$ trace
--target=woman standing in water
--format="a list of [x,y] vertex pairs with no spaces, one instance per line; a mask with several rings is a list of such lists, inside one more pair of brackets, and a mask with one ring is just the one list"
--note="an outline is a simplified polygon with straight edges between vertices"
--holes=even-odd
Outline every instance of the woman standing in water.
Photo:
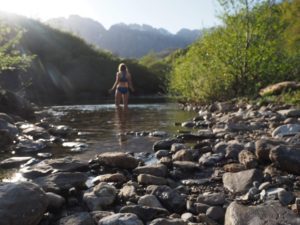
[[134,89],[132,83],[131,75],[128,70],[125,64],[123,63],[121,63],[118,68],[118,71],[116,75],[116,79],[114,84],[110,91],[111,92],[115,90],[115,103],[116,107],[119,107],[122,99],[123,101],[124,108],[127,108],[128,106],[129,88],[133,93]]

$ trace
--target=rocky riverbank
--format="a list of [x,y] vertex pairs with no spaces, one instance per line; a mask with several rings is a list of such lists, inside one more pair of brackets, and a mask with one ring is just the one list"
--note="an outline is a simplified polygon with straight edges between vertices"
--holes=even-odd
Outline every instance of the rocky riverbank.
[[[13,183],[2,182],[0,186],[0,224],[11,225],[96,225],[188,225],[205,224],[212,225],[223,224],[227,225],[278,224],[300,224],[300,110],[292,106],[279,106],[269,105],[261,107],[244,103],[239,104],[227,103],[217,103],[209,106],[194,108],[199,115],[189,121],[176,121],[179,131],[183,126],[189,130],[175,135],[171,138],[160,140],[153,145],[153,153],[135,154],[120,152],[107,152],[96,156],[88,162],[76,160],[71,157],[34,160],[16,158],[3,160],[0,165],[5,167],[21,165],[19,171],[24,181]],[[30,126],[36,132],[25,132],[21,125],[7,114],[1,114],[1,139],[8,133],[12,140],[10,146],[17,146],[21,141],[15,141],[14,136],[24,136],[33,141],[44,139],[58,138],[69,133],[68,129],[53,129],[42,122]]]

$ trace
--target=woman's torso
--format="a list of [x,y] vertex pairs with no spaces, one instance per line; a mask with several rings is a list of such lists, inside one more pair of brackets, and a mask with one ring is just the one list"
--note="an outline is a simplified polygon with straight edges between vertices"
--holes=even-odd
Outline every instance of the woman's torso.
[[119,80],[118,87],[128,87],[128,81],[129,77],[128,79],[129,76],[127,72],[118,72]]

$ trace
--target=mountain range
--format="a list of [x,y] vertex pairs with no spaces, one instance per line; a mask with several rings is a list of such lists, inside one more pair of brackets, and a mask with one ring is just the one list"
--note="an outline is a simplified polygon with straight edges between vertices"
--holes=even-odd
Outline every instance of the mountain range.
[[69,32],[82,38],[88,43],[93,45],[99,48],[110,52],[120,57],[131,58],[139,58],[151,52],[159,52],[168,49],[173,50],[171,49],[183,48],[192,43],[201,36],[202,32],[201,30],[196,30],[182,29],[175,34],[173,34],[162,28],[155,28],[149,25],[131,24],[127,25],[123,23],[112,25],[108,30],[100,23],[89,18],[84,18],[77,15],[72,15],[67,18],[56,18],[46,21],[47,24],[54,28]]

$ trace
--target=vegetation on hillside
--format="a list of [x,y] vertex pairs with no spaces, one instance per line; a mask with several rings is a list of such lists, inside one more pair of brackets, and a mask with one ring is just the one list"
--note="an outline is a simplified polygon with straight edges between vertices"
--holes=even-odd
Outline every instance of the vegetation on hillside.
[[[68,33],[62,32],[54,29],[37,21],[18,16],[14,16],[9,14],[2,14],[0,20],[4,22],[10,27],[16,27],[24,31],[22,36],[19,40],[18,49],[27,54],[36,55],[28,67],[26,71],[5,71],[0,78],[2,83],[7,89],[18,90],[25,87],[16,79],[19,76],[28,81],[25,90],[26,96],[35,102],[46,103],[80,102],[90,102],[98,99],[102,97],[108,97],[108,91],[114,82],[118,65],[121,61],[127,63],[130,71],[132,73],[134,86],[138,95],[155,94],[161,91],[159,88],[159,79],[145,67],[132,60],[122,60],[113,56],[112,54],[94,49],[93,46],[88,45],[81,39]],[[15,64],[21,67],[26,66],[20,62]],[[22,57],[21,53],[18,57]]]
[[24,54],[18,50],[17,46],[22,36],[22,30],[15,28],[17,27],[8,26],[7,24],[0,20],[0,74],[6,71],[21,70],[25,70],[29,65],[33,57],[28,55]]
[[207,102],[217,100],[224,100],[240,96],[255,96],[260,88],[267,86],[269,84],[287,80],[300,80],[300,75],[299,28],[300,24],[299,15],[300,0],[284,1],[278,4],[274,1],[254,0],[240,0],[236,1],[220,0],[223,11],[220,17],[224,25],[208,31],[203,37],[193,44],[187,49],[186,53],[177,57],[173,65],[170,77],[170,91],[176,96],[180,96],[188,101]]

